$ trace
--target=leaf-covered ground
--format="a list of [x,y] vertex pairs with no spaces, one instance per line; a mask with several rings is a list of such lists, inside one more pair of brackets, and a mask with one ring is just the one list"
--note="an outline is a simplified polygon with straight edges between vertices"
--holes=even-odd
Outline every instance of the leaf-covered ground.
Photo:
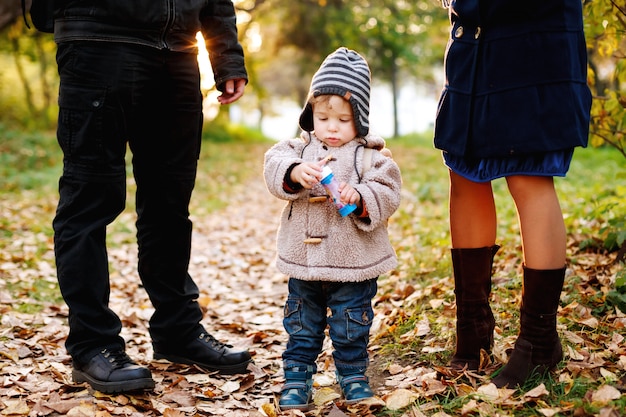
[[[171,416],[196,415],[229,417],[248,416],[305,415],[296,411],[280,414],[274,403],[282,383],[281,356],[287,338],[282,326],[282,307],[286,294],[286,278],[274,268],[274,238],[282,203],[269,195],[259,177],[245,186],[245,191],[231,195],[229,208],[216,213],[194,217],[193,251],[190,270],[201,291],[200,302],[205,311],[204,325],[219,339],[251,351],[255,361],[247,375],[220,376],[189,367],[152,360],[152,349],[146,325],[153,310],[136,274],[136,250],[131,231],[109,237],[115,243],[110,251],[112,291],[111,306],[122,317],[128,354],[151,369],[157,384],[154,392],[125,395],[104,395],[72,382],[70,361],[63,344],[67,332],[65,304],[41,301],[36,294],[54,291],[56,281],[50,236],[28,226],[33,218],[52,215],[54,195],[49,205],[31,206],[26,194],[21,202],[2,201],[0,217],[10,220],[14,237],[0,257],[0,414],[7,416]],[[420,242],[392,218],[390,231],[402,265],[395,272],[381,279],[379,293],[375,300],[376,317],[370,344],[372,364],[368,373],[378,398],[357,406],[346,406],[337,392],[329,340],[319,361],[314,408],[308,416],[381,415],[394,411],[396,416],[497,415],[555,415],[587,416],[584,404],[593,405],[598,412],[592,415],[617,416],[624,412],[622,399],[625,391],[626,349],[624,341],[626,318],[618,309],[608,308],[597,314],[619,266],[613,254],[578,254],[568,273],[569,279],[561,301],[558,326],[564,344],[565,360],[551,380],[566,400],[555,403],[553,395],[542,381],[524,391],[498,390],[485,377],[506,361],[506,352],[515,340],[519,283],[508,283],[518,265],[512,254],[497,257],[493,301],[498,323],[493,359],[480,374],[446,375],[443,366],[454,345],[454,306],[450,273],[438,279],[427,278],[430,271],[408,272],[404,265],[412,256],[410,246]],[[566,394],[580,392],[580,381],[601,381],[580,393],[578,402]],[[421,210],[408,196],[403,203],[405,212]],[[433,248],[432,256],[442,256],[446,248]],[[44,282],[44,287],[30,288],[27,282]],[[29,303],[43,309],[24,310]],[[127,223],[132,224],[132,214],[125,213]]]

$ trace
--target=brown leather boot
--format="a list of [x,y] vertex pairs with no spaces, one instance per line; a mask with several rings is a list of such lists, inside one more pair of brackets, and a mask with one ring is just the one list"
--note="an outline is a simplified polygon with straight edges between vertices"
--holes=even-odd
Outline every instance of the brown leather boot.
[[562,348],[556,328],[556,317],[560,295],[564,282],[565,268],[553,270],[534,270],[524,266],[522,301],[520,316],[520,332],[509,361],[492,381],[499,388],[507,386],[511,388],[523,385],[531,376],[553,370],[562,359],[563,355]]
[[493,333],[495,325],[495,320],[489,304],[489,298],[491,290],[491,280],[493,259],[499,248],[498,244],[490,247],[476,248],[456,248],[451,250],[455,287],[456,304],[457,308],[456,315],[456,349],[448,367],[455,371],[467,370],[478,370],[480,363],[480,352],[482,348],[490,354],[493,343]]

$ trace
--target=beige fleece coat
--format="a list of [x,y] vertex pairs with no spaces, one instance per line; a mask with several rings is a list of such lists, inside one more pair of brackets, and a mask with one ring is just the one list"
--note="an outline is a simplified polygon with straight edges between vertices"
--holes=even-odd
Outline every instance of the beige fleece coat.
[[[360,179],[363,169],[363,150],[365,146],[380,150],[386,145],[381,137],[368,135],[366,139],[357,138],[340,147],[328,147],[311,133],[304,132],[300,138],[284,140],[276,144],[265,153],[264,176],[268,190],[275,196],[288,202],[283,211],[277,237],[277,269],[291,277],[306,280],[346,282],[356,282],[374,278],[396,267],[397,259],[388,237],[387,220],[397,209],[400,203],[401,176],[399,168],[394,161],[378,152],[373,152],[371,166]],[[303,189],[295,193],[284,191],[283,181],[290,166],[305,161],[319,161],[330,154],[334,157],[327,164],[333,171],[337,179],[349,183],[360,193],[370,217],[360,218],[353,213],[341,218],[336,208],[329,199],[311,199],[311,197],[327,196],[322,184],[317,184],[311,189]],[[321,238],[320,243],[305,243],[308,238]]]

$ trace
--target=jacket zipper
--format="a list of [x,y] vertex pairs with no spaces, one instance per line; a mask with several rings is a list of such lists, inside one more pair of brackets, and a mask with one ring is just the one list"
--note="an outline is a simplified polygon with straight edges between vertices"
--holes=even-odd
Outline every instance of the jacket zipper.
[[167,35],[174,22],[175,16],[174,4],[174,0],[167,0],[167,17],[165,26],[161,36],[162,48],[165,49],[169,49],[169,46],[166,40],[167,39]]

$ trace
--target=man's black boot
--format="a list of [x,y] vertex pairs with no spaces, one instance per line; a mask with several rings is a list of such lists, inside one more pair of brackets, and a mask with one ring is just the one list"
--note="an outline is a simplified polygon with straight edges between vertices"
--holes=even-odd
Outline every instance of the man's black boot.
[[223,374],[235,374],[247,372],[247,366],[252,360],[250,354],[247,350],[236,350],[230,345],[218,341],[212,336],[205,332],[203,332],[186,344],[180,344],[175,347],[166,348],[154,344],[154,359],[165,359],[171,362],[185,364],[196,365],[209,371],[217,371]]
[[113,351],[104,349],[89,360],[86,364],[81,364],[73,360],[73,368],[72,375],[74,382],[79,383],[86,382],[94,389],[104,393],[116,393],[139,390],[153,389],[155,385],[154,381],[148,368],[138,365],[128,357],[128,355],[122,350]]

